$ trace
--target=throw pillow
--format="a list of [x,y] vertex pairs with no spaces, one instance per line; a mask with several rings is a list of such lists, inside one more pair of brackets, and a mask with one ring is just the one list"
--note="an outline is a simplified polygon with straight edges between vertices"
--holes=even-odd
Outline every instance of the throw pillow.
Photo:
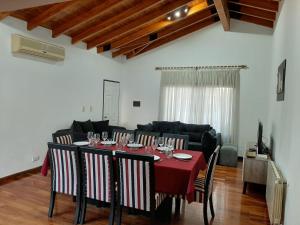
[[100,134],[100,136],[102,132],[105,131],[109,131],[109,120],[105,120],[103,121],[96,121],[92,122],[93,126],[95,132]]
[[153,129],[153,127],[151,123],[145,125],[137,124],[137,129],[140,131],[146,131],[151,132]]

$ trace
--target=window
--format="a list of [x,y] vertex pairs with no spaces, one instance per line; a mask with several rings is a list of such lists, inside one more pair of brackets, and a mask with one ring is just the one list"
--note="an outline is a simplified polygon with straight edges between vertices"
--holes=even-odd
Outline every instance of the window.
[[161,88],[160,109],[160,120],[173,121],[180,121],[185,123],[202,124],[209,124],[218,132],[222,133],[223,142],[234,143],[236,142],[238,115],[237,110],[238,100],[239,74],[238,72],[230,73],[227,71],[199,71],[185,72],[179,71],[175,72],[167,71],[162,72]]

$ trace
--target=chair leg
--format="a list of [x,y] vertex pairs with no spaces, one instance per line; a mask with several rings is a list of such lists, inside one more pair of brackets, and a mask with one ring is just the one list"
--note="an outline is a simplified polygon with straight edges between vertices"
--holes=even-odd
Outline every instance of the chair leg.
[[81,204],[81,208],[80,212],[81,210],[80,220],[80,224],[84,224],[85,222],[85,217],[87,204],[86,199],[84,196]]
[[76,198],[75,196],[74,195],[73,200],[74,198],[75,197],[76,201],[76,209],[75,213],[74,224],[76,224],[80,223],[80,219],[81,205],[81,201],[79,196]]
[[114,225],[115,210],[115,205],[114,200],[111,204],[110,211],[109,221],[109,225]]
[[213,206],[213,202],[212,195],[210,195],[209,200],[211,214],[214,219],[215,216],[214,207]]
[[53,213],[54,203],[55,205],[56,192],[52,191],[51,190],[50,202],[48,214],[48,217],[52,217]]
[[121,225],[122,219],[122,206],[118,205],[117,210],[117,216],[116,223],[117,225]]
[[175,214],[178,215],[180,214],[181,202],[181,198],[180,197],[176,197],[175,200]]
[[203,212],[204,224],[206,225],[210,224],[208,222],[207,207],[208,205],[208,201],[206,198],[203,203]]

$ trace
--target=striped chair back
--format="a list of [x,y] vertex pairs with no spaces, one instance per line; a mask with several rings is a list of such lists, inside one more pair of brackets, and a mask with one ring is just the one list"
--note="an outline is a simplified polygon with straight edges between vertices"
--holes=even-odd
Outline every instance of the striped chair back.
[[78,195],[78,186],[80,179],[80,175],[78,175],[79,171],[79,164],[77,156],[78,152],[78,147],[76,146],[48,143],[49,153],[50,158],[51,178],[51,187],[54,192],[66,194],[74,196]]
[[174,149],[181,150],[185,149],[186,151],[188,148],[188,144],[189,136],[187,135],[173,134],[167,133],[163,133],[163,136],[165,140],[165,144],[166,142],[167,144],[169,139],[173,139],[175,144],[174,147]]
[[155,193],[154,186],[155,188],[154,171],[154,159],[152,156],[138,155],[125,153],[121,153],[117,152],[116,155],[117,160],[118,188],[118,197],[120,205],[149,212],[153,212],[155,209]]
[[133,134],[134,136],[134,131],[128,130],[121,130],[115,129],[117,130],[113,130],[112,134],[113,136],[113,140],[117,142],[118,143],[119,143],[122,137],[126,137],[129,138],[129,136]]
[[205,191],[208,195],[209,196],[211,195],[213,188],[213,184],[215,169],[218,158],[219,153],[220,149],[220,146],[218,145],[213,153],[210,158],[208,164],[208,168],[205,175],[205,183],[204,187]]
[[65,144],[72,144],[73,142],[73,140],[71,130],[62,130],[58,131],[52,134],[53,140],[54,143]]
[[151,145],[155,138],[158,138],[160,135],[160,133],[154,132],[142,132],[140,131],[136,133],[136,143],[143,144],[141,145],[147,146],[151,146]]
[[114,171],[112,151],[108,150],[101,150],[85,147],[80,147],[80,158],[82,166],[83,184],[83,197],[84,197],[110,203],[113,200],[115,187],[114,182]]

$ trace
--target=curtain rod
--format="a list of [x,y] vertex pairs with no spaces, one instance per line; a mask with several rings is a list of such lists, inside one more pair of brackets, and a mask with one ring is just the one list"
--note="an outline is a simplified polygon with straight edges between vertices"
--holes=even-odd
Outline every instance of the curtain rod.
[[198,66],[182,67],[156,67],[155,70],[193,70],[210,69],[246,69],[250,68],[246,65],[229,65],[225,66]]

